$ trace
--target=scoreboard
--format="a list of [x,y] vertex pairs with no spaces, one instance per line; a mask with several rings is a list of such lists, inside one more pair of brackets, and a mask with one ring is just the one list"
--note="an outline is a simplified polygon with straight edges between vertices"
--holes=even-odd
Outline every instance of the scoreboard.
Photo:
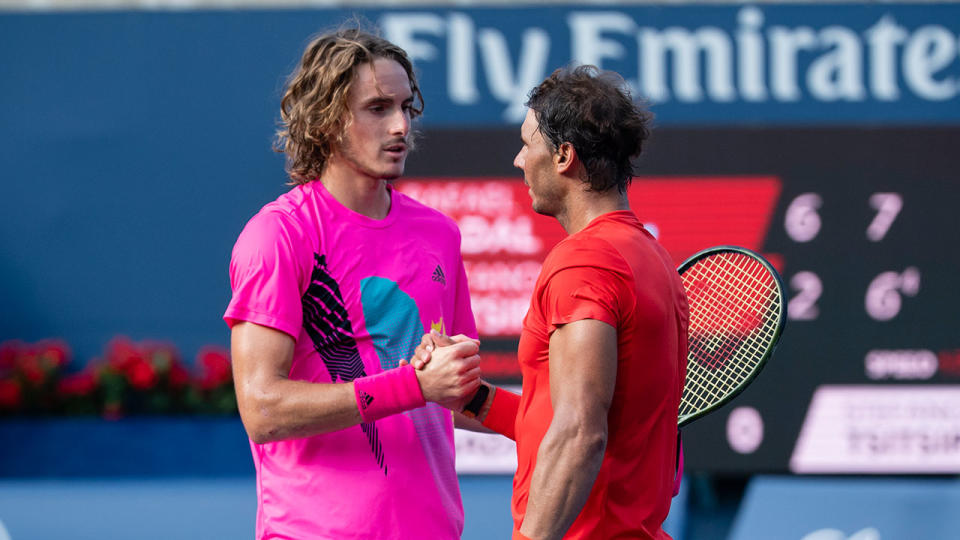
[[[789,294],[787,327],[774,357],[752,386],[725,408],[683,429],[688,470],[714,472],[875,473],[960,473],[960,290],[957,286],[960,182],[955,144],[960,128],[883,128],[867,129],[657,129],[628,192],[631,207],[678,263],[698,250],[718,244],[735,244],[763,253],[781,272]],[[532,213],[526,187],[512,164],[520,136],[512,129],[429,132],[408,165],[408,176],[397,184],[400,190],[450,215],[460,226],[474,312],[482,342],[484,376],[501,383],[519,383],[515,353],[520,327],[542,259],[565,234],[555,220]]]

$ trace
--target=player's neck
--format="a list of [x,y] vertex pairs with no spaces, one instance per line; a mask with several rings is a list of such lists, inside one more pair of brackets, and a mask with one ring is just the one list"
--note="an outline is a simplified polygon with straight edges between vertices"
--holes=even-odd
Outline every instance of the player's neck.
[[571,235],[581,231],[591,222],[602,215],[611,212],[631,209],[626,196],[615,188],[604,193],[599,193],[583,190],[569,196],[563,212],[556,217],[567,233]]
[[391,199],[386,180],[359,173],[356,169],[346,166],[341,160],[331,160],[321,176],[320,180],[328,192],[341,204],[345,207],[364,216],[374,219],[383,219],[388,215],[391,205]]

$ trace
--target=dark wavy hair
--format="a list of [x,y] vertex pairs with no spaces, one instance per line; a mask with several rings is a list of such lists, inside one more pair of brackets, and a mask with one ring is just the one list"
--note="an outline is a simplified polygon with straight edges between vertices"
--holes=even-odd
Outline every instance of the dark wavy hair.
[[527,106],[536,113],[541,135],[555,150],[565,142],[572,144],[584,166],[586,178],[582,178],[592,191],[603,192],[615,187],[623,194],[635,173],[631,160],[640,156],[645,141],[649,138],[652,115],[642,104],[634,101],[622,77],[615,72],[601,70],[591,64],[557,69],[528,95]]
[[423,112],[423,100],[411,62],[403,49],[373,33],[356,28],[347,28],[315,37],[307,47],[297,68],[289,78],[281,104],[281,125],[277,133],[276,151],[286,154],[287,171],[294,184],[305,184],[317,178],[322,172],[332,152],[341,144],[345,130],[352,120],[348,106],[348,96],[354,80],[357,66],[382,58],[393,60],[400,64],[406,72],[414,98],[410,116],[417,117]]

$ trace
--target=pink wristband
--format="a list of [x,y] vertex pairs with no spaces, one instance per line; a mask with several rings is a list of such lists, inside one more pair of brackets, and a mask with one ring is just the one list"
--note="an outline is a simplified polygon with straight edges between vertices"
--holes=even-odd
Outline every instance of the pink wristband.
[[375,375],[360,378],[353,380],[356,401],[362,418],[364,422],[371,422],[403,411],[421,407],[426,404],[413,367],[407,365],[397,368],[391,369]]

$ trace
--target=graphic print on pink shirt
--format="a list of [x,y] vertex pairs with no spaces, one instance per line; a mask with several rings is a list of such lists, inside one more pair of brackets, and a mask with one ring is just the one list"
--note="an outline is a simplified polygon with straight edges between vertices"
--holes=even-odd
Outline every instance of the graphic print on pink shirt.
[[[361,280],[361,298],[366,326],[384,370],[396,367],[400,359],[411,359],[423,333],[423,325],[417,303],[393,281],[383,277],[369,277]],[[429,403],[425,406],[404,413],[412,422],[427,461],[431,465],[429,469],[437,481],[438,488],[448,493],[440,500],[451,501],[459,497],[455,469],[448,466],[454,459],[454,447],[448,440],[448,432],[445,426],[453,421],[450,411],[434,403]],[[442,318],[436,322],[440,327],[444,324]]]
[[[351,337],[353,332],[338,284],[328,273],[325,255],[314,254],[315,264],[308,289],[302,298],[303,312],[303,327],[310,337],[315,349],[323,361],[330,375],[332,382],[349,382],[367,375],[355,340]],[[375,422],[366,422],[361,424],[361,428],[367,439],[378,465],[386,476],[387,470]]]

